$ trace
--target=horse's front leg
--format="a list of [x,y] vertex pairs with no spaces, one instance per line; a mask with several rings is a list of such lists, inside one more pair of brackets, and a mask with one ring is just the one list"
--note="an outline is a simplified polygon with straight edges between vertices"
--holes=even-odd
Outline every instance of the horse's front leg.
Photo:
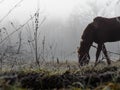
[[96,52],[96,56],[95,67],[97,65],[99,56],[100,56],[100,53],[102,49],[102,44],[98,44],[97,51]]
[[112,64],[111,63],[110,59],[109,59],[106,48],[104,44],[103,43],[103,47],[102,50],[107,60],[108,65]]
[[90,58],[89,52],[88,54],[87,52],[86,61],[85,59],[85,64],[89,64]]

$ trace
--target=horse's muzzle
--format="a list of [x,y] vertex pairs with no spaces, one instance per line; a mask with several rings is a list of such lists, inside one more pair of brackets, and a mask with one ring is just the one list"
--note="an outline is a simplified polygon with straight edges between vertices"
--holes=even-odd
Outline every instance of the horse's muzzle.
[[80,57],[80,54],[78,57],[79,61],[79,65],[82,66],[89,64],[90,59],[86,56],[84,57]]

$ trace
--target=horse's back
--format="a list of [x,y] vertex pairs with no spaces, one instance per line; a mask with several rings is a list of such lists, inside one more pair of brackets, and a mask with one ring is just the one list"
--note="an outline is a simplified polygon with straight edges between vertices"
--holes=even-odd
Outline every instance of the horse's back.
[[95,35],[94,33],[95,37],[94,35],[96,41],[101,42],[111,42],[120,40],[120,22],[118,21],[117,20],[117,19],[120,20],[120,17],[108,18],[100,17],[96,17],[93,22],[94,22],[94,25],[96,29],[95,31]]
[[93,22],[89,24],[88,25],[84,31],[82,37],[82,39],[88,42],[94,41],[98,43],[107,42],[111,42],[120,40],[120,22],[118,21],[117,20],[117,19],[120,20],[120,17],[108,18],[101,17],[98,17],[94,18]]
[[101,17],[97,17],[93,19],[93,21],[97,28],[97,26],[98,26],[102,27],[101,26],[105,27],[106,26],[114,26],[119,25],[120,27],[120,17],[109,18]]

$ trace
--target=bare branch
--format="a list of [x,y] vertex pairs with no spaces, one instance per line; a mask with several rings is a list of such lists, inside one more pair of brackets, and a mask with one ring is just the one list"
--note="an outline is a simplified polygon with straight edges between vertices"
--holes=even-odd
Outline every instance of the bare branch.
[[20,0],[13,8],[9,10],[9,12],[0,20],[0,24],[12,11],[24,0]]
[[16,32],[18,31],[26,25],[29,21],[33,19],[35,15],[28,20],[22,25],[14,31],[4,38],[0,43],[1,44],[2,43],[8,38]]

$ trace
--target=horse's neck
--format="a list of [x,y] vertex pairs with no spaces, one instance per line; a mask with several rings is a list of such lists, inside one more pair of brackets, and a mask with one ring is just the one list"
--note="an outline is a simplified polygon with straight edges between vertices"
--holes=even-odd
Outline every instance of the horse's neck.
[[91,47],[93,42],[89,41],[91,42],[88,41],[84,41],[87,43],[85,44],[87,53],[89,53],[90,47]]

